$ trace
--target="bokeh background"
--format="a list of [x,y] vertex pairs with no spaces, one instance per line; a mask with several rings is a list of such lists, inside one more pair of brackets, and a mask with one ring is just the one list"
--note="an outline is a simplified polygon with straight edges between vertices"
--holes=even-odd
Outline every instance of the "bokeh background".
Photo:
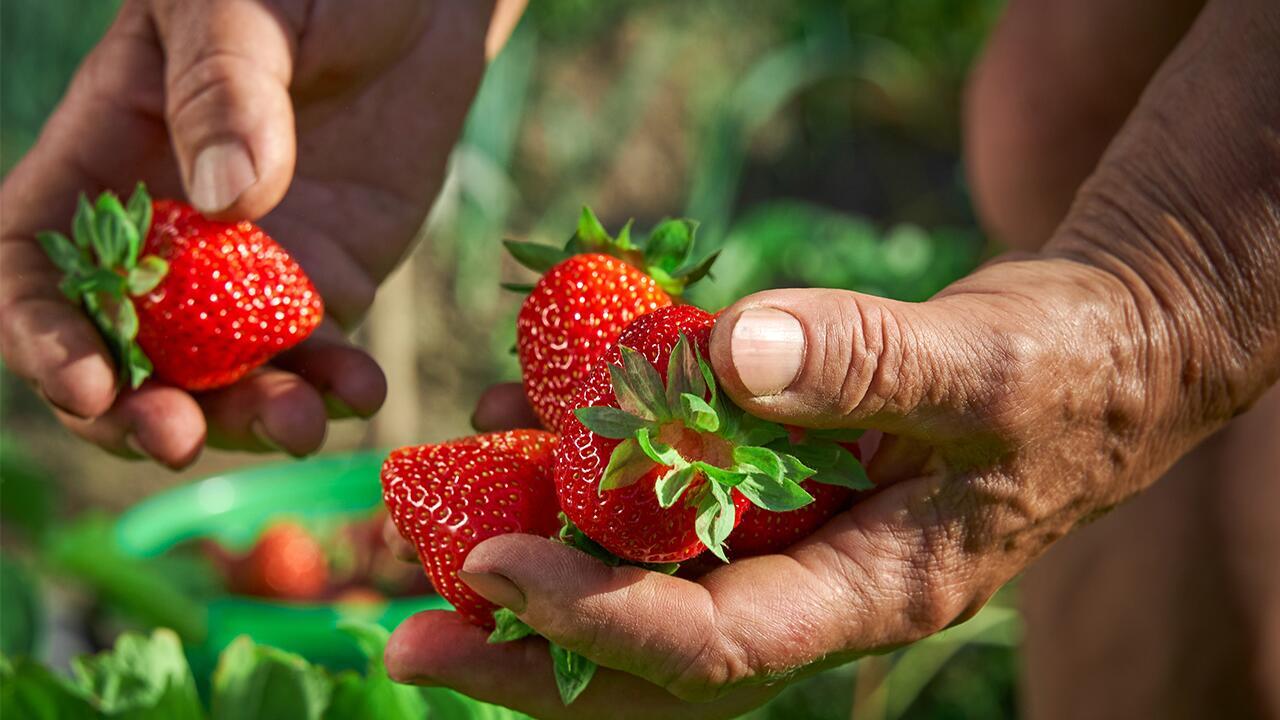
[[[373,422],[333,425],[323,453],[438,440],[467,433],[472,402],[490,382],[519,378],[511,348],[519,298],[497,284],[529,278],[501,253],[504,236],[558,243],[571,231],[581,204],[590,204],[612,230],[632,217],[642,229],[665,217],[681,215],[699,219],[698,253],[723,249],[713,279],[695,289],[692,301],[715,309],[752,290],[793,286],[839,287],[921,301],[996,251],[977,227],[970,207],[959,150],[959,119],[966,72],[1003,3],[997,0],[536,0],[488,73],[416,252],[387,282],[357,335],[383,364],[394,392]],[[1018,623],[1007,592],[973,621],[909,649],[859,662],[800,683],[753,718],[995,718],[1016,716]],[[116,460],[71,439],[22,383],[4,374],[0,398],[5,553],[23,556],[25,523],[63,523],[88,511],[119,512],[157,491],[218,471],[276,460],[269,457],[208,451],[190,470],[175,474],[150,465]],[[6,0],[0,3],[0,165],[6,172],[30,146],[79,62],[111,19],[117,4],[107,0]]]

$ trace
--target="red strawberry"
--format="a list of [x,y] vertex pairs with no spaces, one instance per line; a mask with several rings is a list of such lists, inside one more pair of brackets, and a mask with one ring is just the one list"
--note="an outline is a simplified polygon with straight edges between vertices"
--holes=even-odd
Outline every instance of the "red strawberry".
[[[849,507],[858,493],[853,487],[822,482],[816,478],[810,478],[800,484],[814,499],[812,503],[788,512],[770,512],[754,506],[749,508],[728,542],[729,553],[734,559],[779,552],[809,535],[833,516]],[[791,449],[803,458],[806,448],[803,444],[804,429],[788,427],[793,444],[801,445]],[[861,481],[865,476],[856,464],[848,464],[846,458],[844,471],[857,478],[856,485],[870,487]],[[840,448],[858,461],[861,457],[857,444],[852,442],[837,442]]]
[[659,224],[643,248],[631,242],[629,224],[617,238],[610,237],[589,209],[584,208],[577,232],[564,250],[534,244],[507,242],[507,246],[521,263],[546,274],[533,286],[518,315],[516,346],[527,396],[543,425],[559,433],[573,390],[589,374],[596,361],[634,318],[670,304],[684,287],[707,273],[711,259],[685,269],[693,243],[696,223],[677,219]]
[[417,546],[420,559],[437,591],[473,624],[493,629],[495,607],[459,580],[456,574],[471,549],[487,538],[506,533],[526,533],[549,537],[555,535],[560,526],[551,475],[551,454],[556,441],[552,434],[535,430],[520,430],[475,436],[440,444],[401,448],[391,453],[382,469],[383,499],[400,534]]
[[116,353],[119,362],[134,388],[153,373],[161,380],[191,391],[227,386],[276,355],[304,340],[319,324],[324,314],[321,299],[307,277],[286,251],[251,222],[226,223],[208,220],[188,205],[170,200],[151,201],[141,183],[125,208],[112,193],[103,193],[93,207],[82,197],[73,225],[73,241],[54,233],[40,234],[41,245],[67,277],[61,286],[67,295],[83,304]]
[[260,536],[251,550],[246,556],[232,560],[230,564],[228,586],[233,592],[260,597],[293,600],[315,600],[326,592],[329,579],[327,558],[321,543],[301,525],[293,522],[281,521],[273,524]]

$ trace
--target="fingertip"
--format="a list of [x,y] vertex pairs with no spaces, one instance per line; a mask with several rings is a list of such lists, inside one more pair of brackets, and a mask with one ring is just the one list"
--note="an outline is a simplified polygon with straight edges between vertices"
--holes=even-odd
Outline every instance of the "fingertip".
[[251,429],[262,443],[297,457],[309,455],[317,451],[325,440],[328,416],[324,401],[314,389],[299,378],[282,374],[281,380],[275,383],[268,402],[263,403],[259,417],[251,423]]
[[190,395],[178,388],[149,383],[138,390],[125,396],[121,403],[120,411],[127,419],[127,424],[132,428],[129,433],[133,440],[129,449],[141,453],[174,471],[185,469],[198,459],[204,446],[206,431],[205,419],[200,407]]
[[384,651],[384,662],[389,676],[396,682],[417,685],[433,685],[453,665],[463,648],[484,641],[482,629],[469,625],[454,612],[439,610],[418,612],[405,620],[393,631]]
[[117,393],[117,376],[111,362],[101,353],[92,353],[71,359],[50,369],[38,382],[41,392],[48,401],[62,411],[82,419],[92,419],[107,413],[115,401]]
[[523,387],[520,383],[500,383],[489,387],[484,391],[478,401],[471,420],[473,426],[477,431],[488,432],[519,428],[540,427],[540,422],[529,403]]
[[387,379],[382,369],[370,355],[356,348],[350,348],[349,353],[352,357],[347,362],[345,371],[338,373],[329,392],[343,403],[355,415],[366,419],[377,413],[385,401],[388,390]]

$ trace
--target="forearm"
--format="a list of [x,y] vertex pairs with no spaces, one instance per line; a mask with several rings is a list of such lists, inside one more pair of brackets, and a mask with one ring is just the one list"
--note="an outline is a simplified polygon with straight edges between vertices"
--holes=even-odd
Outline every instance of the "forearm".
[[1280,6],[1266,0],[1218,0],[1207,7],[1190,33],[1160,71],[1079,196],[1047,252],[1102,267],[1131,294],[1144,331],[1149,334],[1149,371],[1172,380],[1163,414],[1177,413],[1171,428],[1195,441],[1250,405],[1280,374]]

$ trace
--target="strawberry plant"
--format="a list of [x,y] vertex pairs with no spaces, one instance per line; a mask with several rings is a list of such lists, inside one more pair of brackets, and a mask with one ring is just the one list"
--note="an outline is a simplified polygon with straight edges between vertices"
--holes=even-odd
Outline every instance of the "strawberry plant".
[[320,323],[324,314],[320,296],[292,257],[261,229],[249,222],[227,223],[208,220],[187,204],[171,200],[152,200],[140,183],[125,207],[113,193],[103,193],[93,205],[82,195],[69,238],[54,232],[40,233],[39,243],[64,276],[60,288],[72,301],[81,304],[107,341],[126,381],[135,388],[150,376],[188,390],[206,390],[231,384],[275,355],[303,341]]

